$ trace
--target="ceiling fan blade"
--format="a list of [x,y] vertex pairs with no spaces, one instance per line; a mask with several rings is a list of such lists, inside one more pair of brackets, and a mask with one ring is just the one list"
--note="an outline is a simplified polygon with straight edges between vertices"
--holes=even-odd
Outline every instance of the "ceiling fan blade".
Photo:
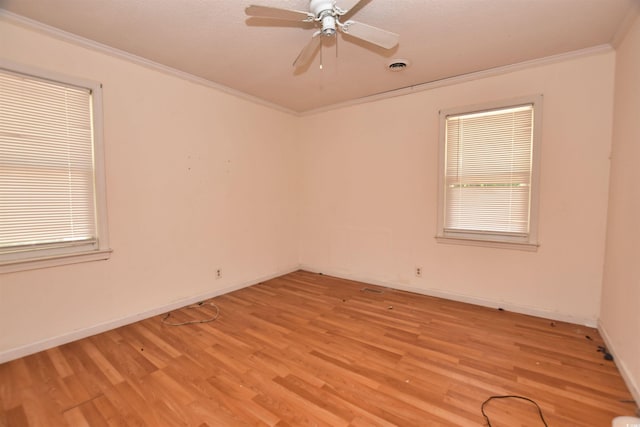
[[337,3],[336,8],[340,11],[340,15],[343,15],[347,13],[352,9],[356,7],[360,3],[366,1],[364,0],[339,0],[338,5]]
[[265,18],[280,19],[285,20],[307,22],[311,22],[315,19],[312,13],[294,10],[277,8],[268,6],[250,5],[245,9],[245,13],[250,16]]
[[315,55],[317,51],[321,44],[321,31],[316,31],[313,35],[311,39],[308,43],[302,50],[296,59],[293,64],[294,67],[302,67],[308,64]]
[[340,28],[342,32],[357,38],[384,48],[386,49],[390,49],[397,45],[399,41],[399,35],[395,33],[372,26],[358,22],[349,20],[343,24]]

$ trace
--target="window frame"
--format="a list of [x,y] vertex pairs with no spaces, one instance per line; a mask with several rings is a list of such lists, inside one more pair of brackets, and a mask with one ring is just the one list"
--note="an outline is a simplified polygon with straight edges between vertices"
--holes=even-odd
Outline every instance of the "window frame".
[[6,72],[23,75],[66,86],[73,86],[87,89],[91,91],[91,108],[93,131],[93,172],[96,228],[97,242],[90,247],[89,245],[56,247],[41,249],[25,250],[15,253],[0,254],[0,274],[26,270],[44,268],[83,262],[109,259],[112,251],[109,246],[104,155],[103,127],[102,85],[97,82],[69,76],[5,60],[0,58],[0,69]]
[[[543,96],[538,94],[472,105],[446,109],[439,112],[439,157],[438,180],[438,207],[436,241],[442,243],[481,246],[532,251],[536,251],[539,246],[538,233],[540,155],[542,136],[542,106]],[[446,123],[448,116],[471,114],[488,111],[517,107],[525,105],[533,105],[533,127],[529,216],[529,233],[521,235],[509,234],[487,231],[451,231],[445,229],[446,164],[447,156]]]

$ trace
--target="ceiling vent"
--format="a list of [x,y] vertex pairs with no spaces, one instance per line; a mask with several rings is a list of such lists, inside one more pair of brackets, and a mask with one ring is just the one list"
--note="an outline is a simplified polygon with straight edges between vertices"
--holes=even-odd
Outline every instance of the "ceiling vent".
[[393,72],[397,72],[405,70],[410,64],[408,60],[400,59],[395,59],[388,64],[388,69]]

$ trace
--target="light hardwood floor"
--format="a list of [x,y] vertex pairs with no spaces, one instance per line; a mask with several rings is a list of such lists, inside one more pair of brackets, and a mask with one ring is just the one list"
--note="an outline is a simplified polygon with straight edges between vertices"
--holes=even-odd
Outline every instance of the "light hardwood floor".
[[[480,411],[481,403],[491,395],[518,394],[538,401],[549,426],[609,426],[616,415],[633,415],[636,407],[613,362],[604,360],[597,347],[604,344],[596,329],[465,304],[300,271],[213,299],[220,309],[220,317],[213,323],[174,327],[163,324],[159,316],[0,365],[0,426],[143,426],[440,426],[486,426]],[[493,426],[542,426],[534,405],[523,401],[509,399],[490,402],[485,409]],[[172,312],[173,321],[203,318],[213,313],[212,307]]]

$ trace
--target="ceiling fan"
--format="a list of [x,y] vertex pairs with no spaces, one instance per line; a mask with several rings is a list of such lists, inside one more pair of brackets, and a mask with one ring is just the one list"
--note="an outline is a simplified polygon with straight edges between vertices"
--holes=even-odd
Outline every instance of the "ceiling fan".
[[303,49],[293,63],[293,67],[302,67],[308,64],[315,55],[317,50],[321,45],[321,37],[334,37],[338,31],[351,36],[386,49],[391,49],[399,43],[399,35],[382,29],[352,20],[341,22],[340,18],[366,0],[340,0],[340,7],[335,0],[309,0],[309,12],[258,5],[250,5],[245,10],[246,14],[253,17],[266,18],[293,21],[304,23],[315,23],[320,29],[313,34],[311,39]]

